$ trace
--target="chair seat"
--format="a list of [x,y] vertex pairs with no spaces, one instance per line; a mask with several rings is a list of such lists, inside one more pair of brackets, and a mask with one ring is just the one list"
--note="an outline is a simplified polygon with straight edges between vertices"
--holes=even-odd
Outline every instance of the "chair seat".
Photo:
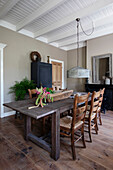
[[[97,113],[92,113],[91,115],[91,119],[95,119],[94,118],[96,114]],[[87,111],[85,117],[85,118],[89,118],[89,111]]]
[[[72,117],[71,116],[67,116],[60,119],[60,127],[64,127],[70,129],[71,129]],[[75,123],[74,129],[75,129],[84,123],[82,122],[84,121],[77,121],[79,122]]]

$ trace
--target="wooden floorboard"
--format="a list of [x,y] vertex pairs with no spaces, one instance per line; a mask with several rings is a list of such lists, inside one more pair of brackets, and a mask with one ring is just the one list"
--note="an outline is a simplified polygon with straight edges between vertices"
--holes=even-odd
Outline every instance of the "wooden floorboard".
[[[77,160],[73,162],[72,157],[70,143],[70,139],[67,139],[62,137],[60,143],[61,143],[60,154],[60,158],[58,161],[54,161],[50,156],[50,153],[44,150],[36,145],[30,141],[26,142],[24,139],[24,121],[22,120],[16,119],[15,120],[13,116],[6,118],[0,119],[0,170],[42,170],[71,170],[108,170],[113,170],[113,112],[107,110],[106,115],[102,114],[102,120],[103,124],[101,127],[99,124],[99,134],[97,135],[96,136],[95,131],[92,135],[92,143],[88,142],[89,138],[87,133],[85,133],[86,145],[86,149],[82,148],[82,144],[83,143],[79,142],[76,144],[76,148]],[[36,127],[34,124],[33,133],[38,135],[36,136],[41,136],[42,132],[42,122],[38,121]],[[48,132],[48,127],[47,130]]]

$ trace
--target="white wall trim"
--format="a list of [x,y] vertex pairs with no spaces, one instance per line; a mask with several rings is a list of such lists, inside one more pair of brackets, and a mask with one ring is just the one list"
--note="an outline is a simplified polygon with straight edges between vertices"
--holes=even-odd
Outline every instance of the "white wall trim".
[[4,83],[3,76],[3,49],[8,45],[1,43],[0,44],[0,81],[1,85],[0,94],[1,103],[0,104],[1,108],[0,113],[0,117],[3,117],[4,115],[4,109],[3,105],[4,101],[4,86],[3,81]]
[[33,33],[30,31],[23,29],[22,29],[18,32],[29,37],[34,38],[34,33]]
[[15,111],[9,111],[11,112],[6,112],[0,117],[2,118],[13,115],[15,115]]
[[1,50],[7,46],[6,44],[0,43],[0,50]]
[[52,61],[55,62],[62,63],[62,88],[64,89],[65,88],[64,85],[64,61],[52,59],[50,57],[50,64]]
[[11,30],[16,31],[16,26],[10,23],[3,20],[0,20],[0,26],[7,28]]

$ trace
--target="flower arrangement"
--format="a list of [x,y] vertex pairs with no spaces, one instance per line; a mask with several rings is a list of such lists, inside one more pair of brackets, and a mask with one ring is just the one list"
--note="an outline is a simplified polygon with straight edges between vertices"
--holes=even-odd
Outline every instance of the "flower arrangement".
[[49,90],[49,88],[43,87],[45,88],[42,87],[40,88],[36,88],[36,92],[38,97],[37,98],[35,103],[37,106],[38,107],[39,106],[44,107],[46,104],[47,99],[51,99],[52,103],[53,102],[53,98],[49,95],[55,92],[53,90]]

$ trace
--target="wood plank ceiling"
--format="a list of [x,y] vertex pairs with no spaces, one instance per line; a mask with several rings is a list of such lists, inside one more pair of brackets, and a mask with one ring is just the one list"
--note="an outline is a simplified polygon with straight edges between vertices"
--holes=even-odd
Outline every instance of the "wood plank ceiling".
[[0,26],[3,26],[36,39],[57,47],[67,51],[76,48],[76,40],[77,42],[76,34],[77,30],[76,29],[76,18],[80,17],[82,25],[85,31],[89,33],[92,27],[92,20],[95,28],[94,33],[90,36],[86,36],[80,28],[80,47],[85,46],[85,42],[90,39],[109,34],[113,33],[113,0],[0,0]]

